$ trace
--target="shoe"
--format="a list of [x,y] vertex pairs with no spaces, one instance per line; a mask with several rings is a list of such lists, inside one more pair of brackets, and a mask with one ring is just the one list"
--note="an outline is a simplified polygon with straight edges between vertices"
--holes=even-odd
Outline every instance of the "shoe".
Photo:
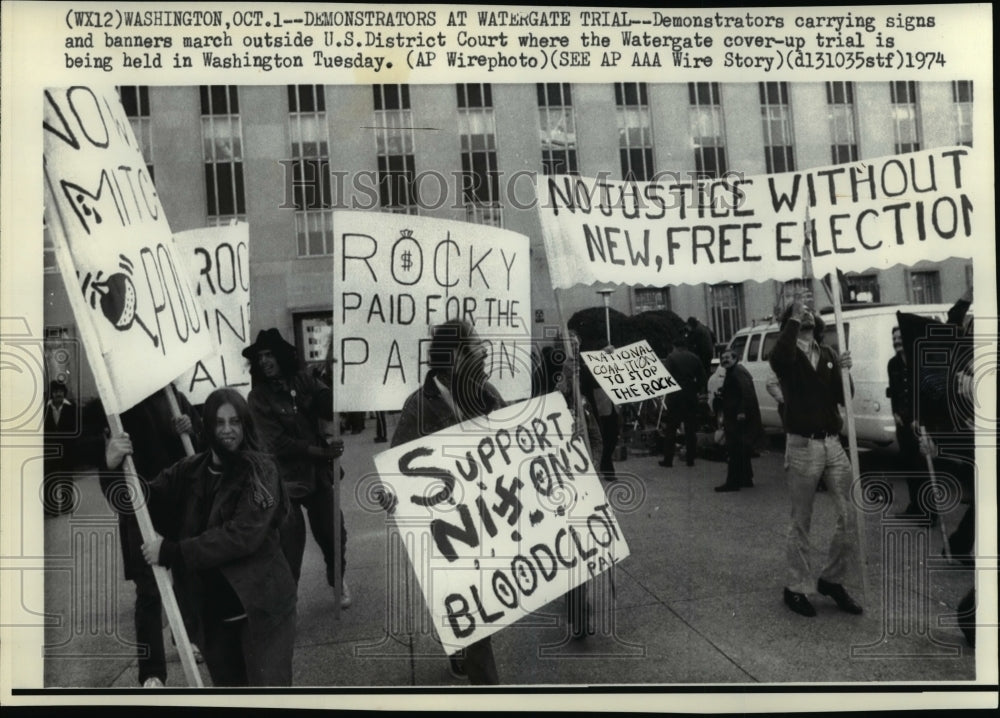
[[728,484],[721,484],[723,485],[716,486],[714,490],[717,492],[732,492],[739,491],[741,487]]
[[193,655],[196,663],[200,664],[204,663],[204,658],[202,653],[196,644],[191,644]]
[[374,442],[375,443],[383,443],[387,442],[387,438],[385,437],[375,437]]
[[663,467],[671,467],[674,465],[673,464],[672,460],[668,460],[664,459],[659,461],[658,464]]
[[349,608],[352,604],[352,597],[347,583],[342,578],[341,587],[340,607],[343,609]]
[[164,681],[155,676],[151,676],[144,681],[142,685],[143,688],[161,688],[165,687]]
[[834,583],[826,581],[820,578],[817,585],[817,589],[820,594],[831,597],[842,611],[856,615],[861,615],[864,609],[852,599],[841,584]]
[[804,594],[791,591],[785,587],[784,592],[784,602],[791,610],[805,617],[815,617],[817,612]]
[[693,467],[695,464],[694,460],[687,460],[686,462],[686,466],[691,467]]

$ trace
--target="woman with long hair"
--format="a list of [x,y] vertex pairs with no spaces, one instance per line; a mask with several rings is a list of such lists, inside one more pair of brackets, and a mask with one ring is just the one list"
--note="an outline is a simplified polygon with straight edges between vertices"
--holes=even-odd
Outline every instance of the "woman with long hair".
[[[159,536],[141,546],[147,562],[172,569],[177,590],[185,593],[191,610],[197,611],[202,636],[198,637],[214,686],[285,686],[291,684],[296,605],[296,585],[280,545],[278,530],[289,504],[272,458],[261,451],[249,406],[238,392],[224,387],[213,392],[205,402],[203,416],[209,448],[166,469],[149,484],[149,510]],[[112,440],[117,453],[131,453],[127,434]]]

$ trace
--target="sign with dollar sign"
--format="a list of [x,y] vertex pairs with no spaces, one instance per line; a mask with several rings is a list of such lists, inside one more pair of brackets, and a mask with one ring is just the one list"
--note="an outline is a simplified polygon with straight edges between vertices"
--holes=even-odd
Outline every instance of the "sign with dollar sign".
[[531,325],[529,242],[525,235],[482,225],[406,215],[349,211],[335,211],[333,343],[335,400],[337,411],[398,410],[408,394],[421,385],[426,367],[426,351],[431,327],[451,319],[463,319],[472,324],[489,349],[487,368],[491,381],[509,401],[531,395]]

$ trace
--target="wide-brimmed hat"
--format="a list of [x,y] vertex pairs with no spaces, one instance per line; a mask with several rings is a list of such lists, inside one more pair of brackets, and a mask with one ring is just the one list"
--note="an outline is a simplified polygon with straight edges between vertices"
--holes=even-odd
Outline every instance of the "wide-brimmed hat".
[[261,330],[257,336],[256,341],[243,349],[242,356],[248,359],[252,362],[260,350],[270,350],[279,360],[283,357],[288,357],[294,359],[296,352],[295,346],[284,340],[279,331],[275,328],[268,328],[270,329]]

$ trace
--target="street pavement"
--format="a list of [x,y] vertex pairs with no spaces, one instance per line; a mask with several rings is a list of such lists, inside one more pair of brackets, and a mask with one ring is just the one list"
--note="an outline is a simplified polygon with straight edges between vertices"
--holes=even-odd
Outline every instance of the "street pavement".
[[[904,681],[920,683],[970,681],[976,678],[975,655],[950,617],[973,581],[973,571],[949,566],[940,558],[942,540],[939,528],[891,520],[907,503],[906,483],[885,473],[892,468],[892,455],[863,454],[862,471],[873,496],[889,497],[890,504],[866,514],[867,592],[859,577],[849,591],[866,606],[864,616],[846,615],[826,596],[810,596],[819,616],[809,619],[793,613],[782,602],[787,514],[780,443],[774,442],[754,460],[755,488],[720,494],[712,489],[724,480],[725,462],[700,458],[694,466],[659,467],[656,456],[631,455],[617,464],[619,481],[604,485],[631,551],[616,567],[613,578],[592,581],[593,634],[580,641],[570,638],[562,597],[492,637],[500,679],[506,685],[534,686],[819,683]],[[344,478],[341,489],[349,537],[347,578],[354,604],[336,619],[320,551],[309,536],[300,583],[293,685],[303,687],[463,687],[469,682],[451,675],[400,543],[390,540],[385,516],[373,499],[373,455],[389,445],[373,443],[373,421],[362,434],[345,436]],[[132,688],[137,685],[133,624],[134,586],[122,578],[115,519],[99,490],[96,474],[83,470],[74,480],[80,501],[74,513],[45,520],[47,642],[44,679],[47,687]],[[819,572],[836,521],[832,496],[817,494],[812,530],[813,566]],[[183,671],[167,631],[169,686],[184,686]],[[967,507],[960,504],[944,517],[951,531]],[[201,665],[205,686],[212,683]]]

